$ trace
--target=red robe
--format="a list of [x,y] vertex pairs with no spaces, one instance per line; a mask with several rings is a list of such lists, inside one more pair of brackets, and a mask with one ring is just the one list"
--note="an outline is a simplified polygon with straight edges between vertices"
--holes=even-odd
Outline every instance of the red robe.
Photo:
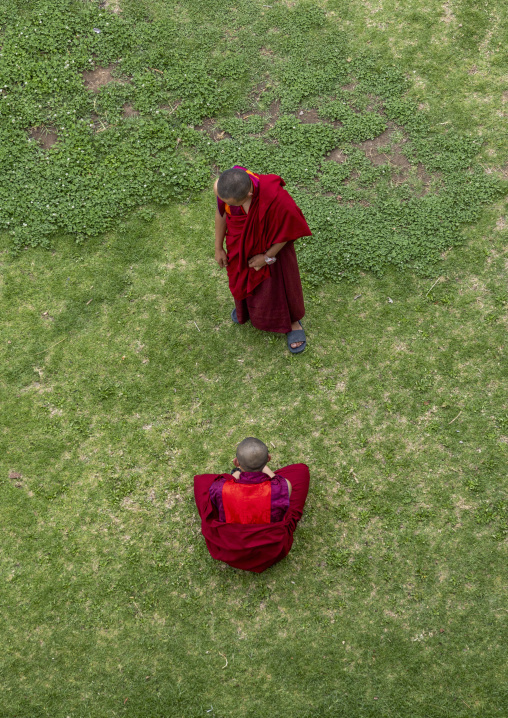
[[[302,318],[305,313],[301,283],[293,241],[303,236],[310,236],[311,232],[301,211],[284,187],[284,180],[277,175],[258,175],[259,185],[253,197],[247,214],[227,214],[226,248],[228,259],[227,269],[230,289],[235,300],[238,320],[242,324],[250,319],[254,327],[267,331],[286,333],[291,331],[291,323]],[[258,271],[248,266],[248,260],[255,255],[266,253],[271,246],[282,242],[289,242],[277,255],[277,260],[274,264],[265,266]]]
[[211,556],[215,559],[226,562],[232,567],[259,573],[284,558],[290,551],[293,541],[293,533],[302,514],[309,487],[309,470],[305,464],[293,464],[274,472],[288,479],[292,486],[289,508],[282,521],[264,524],[225,523],[218,520],[218,513],[210,499],[209,488],[213,481],[221,475],[215,474],[198,475],[194,477],[194,490],[196,503],[202,522],[202,532]]

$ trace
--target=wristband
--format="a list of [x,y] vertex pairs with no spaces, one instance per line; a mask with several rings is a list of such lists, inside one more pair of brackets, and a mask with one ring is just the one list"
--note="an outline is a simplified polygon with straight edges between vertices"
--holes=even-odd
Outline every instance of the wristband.
[[268,265],[274,264],[276,261],[276,257],[269,257],[266,255],[264,256],[265,262]]

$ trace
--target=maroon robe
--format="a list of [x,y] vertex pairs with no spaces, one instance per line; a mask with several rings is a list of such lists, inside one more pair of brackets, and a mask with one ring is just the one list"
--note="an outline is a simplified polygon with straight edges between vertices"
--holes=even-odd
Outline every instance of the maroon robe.
[[194,477],[194,490],[196,503],[202,522],[202,532],[211,556],[215,559],[223,561],[233,567],[259,573],[284,558],[290,551],[293,541],[293,533],[302,514],[309,487],[309,468],[304,464],[293,464],[274,472],[288,479],[292,486],[289,508],[282,521],[264,524],[225,523],[218,520],[218,512],[210,500],[209,487],[220,474],[203,474]]
[[[228,260],[227,268],[230,288],[235,300],[238,322],[242,324],[249,320],[256,328],[267,331],[285,333],[291,331],[291,324],[304,316],[305,312],[301,282],[293,241],[303,236],[310,236],[311,232],[301,211],[284,187],[284,180],[277,175],[256,175],[257,182],[248,213],[226,213],[226,249]],[[277,254],[277,261],[271,265],[266,265],[257,271],[248,266],[248,260],[256,254],[265,254],[272,245],[283,242],[289,243]]]

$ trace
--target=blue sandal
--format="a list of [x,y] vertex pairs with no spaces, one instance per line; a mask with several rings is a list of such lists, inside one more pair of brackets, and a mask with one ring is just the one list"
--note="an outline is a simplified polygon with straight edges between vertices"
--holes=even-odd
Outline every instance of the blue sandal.
[[[296,354],[300,353],[304,351],[306,347],[306,336],[304,331],[303,326],[300,321],[302,329],[297,330],[293,330],[287,333],[287,342],[288,348],[291,353]],[[295,348],[291,347],[292,342],[293,344],[299,342],[303,342],[300,346]]]
[[232,310],[231,314],[231,318],[233,322],[239,324],[239,320],[238,320],[236,307]]

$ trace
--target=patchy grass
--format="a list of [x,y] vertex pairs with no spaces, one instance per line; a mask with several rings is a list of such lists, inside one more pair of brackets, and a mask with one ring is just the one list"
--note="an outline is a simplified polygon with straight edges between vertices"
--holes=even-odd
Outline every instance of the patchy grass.
[[499,173],[508,162],[508,145],[506,129],[506,108],[503,94],[506,90],[506,67],[508,63],[506,40],[507,9],[503,4],[492,0],[480,4],[465,0],[402,3],[397,0],[388,0],[382,3],[350,2],[343,0],[328,0],[325,4],[328,14],[353,34],[356,51],[360,51],[366,47],[374,48],[387,58],[391,57],[415,81],[408,93],[428,111],[430,121],[443,127],[449,125],[484,138],[483,162]]
[[[323,7],[303,2],[268,6],[254,17],[252,4],[243,1],[233,13],[229,2],[196,12],[192,4],[175,7],[167,3],[125,4],[117,14],[95,2],[60,0],[33,9],[20,18],[11,4],[0,6],[4,40],[0,60],[6,80],[0,104],[0,145],[7,181],[0,189],[0,227],[11,234],[13,252],[28,246],[50,247],[53,234],[64,231],[80,242],[114,227],[120,218],[141,205],[190,199],[209,185],[213,174],[238,162],[256,171],[280,173],[304,211],[314,236],[305,242],[299,259],[310,283],[356,279],[362,270],[381,276],[389,267],[434,274],[442,252],[462,242],[461,226],[479,219],[482,206],[501,194],[502,186],[495,172],[487,173],[477,159],[484,139],[478,134],[430,122],[426,104],[405,95],[419,91],[412,75],[371,48],[360,49]],[[346,161],[337,164],[327,160],[336,153]],[[237,41],[225,44],[233,33]]]
[[[308,349],[303,357],[290,357],[281,338],[230,323],[230,298],[225,279],[211,258],[210,208],[213,198],[208,194],[195,204],[167,208],[148,223],[139,217],[83,249],[60,240],[53,255],[38,249],[11,261],[3,251],[3,304],[7,318],[1,333],[4,399],[2,492],[3,560],[3,628],[10,638],[3,659],[7,715],[205,715],[212,705],[216,715],[295,715],[346,714],[359,704],[368,716],[382,705],[386,715],[429,715],[430,694],[443,711],[465,715],[502,715],[503,644],[498,637],[503,621],[501,575],[505,560],[506,397],[504,387],[506,300],[501,292],[505,258],[499,241],[490,241],[498,207],[487,213],[472,242],[444,260],[442,277],[431,290],[434,281],[362,278],[357,284],[307,291]],[[192,495],[192,473],[228,469],[235,444],[249,433],[269,441],[277,465],[301,459],[311,464],[312,488],[292,552],[286,560],[260,576],[241,574],[211,560],[202,541]],[[461,680],[482,665],[481,680]]]
[[[503,578],[506,564],[506,465],[508,426],[506,391],[506,201],[486,206],[477,223],[461,231],[463,245],[442,255],[438,276],[428,279],[388,271],[381,280],[362,273],[353,283],[306,288],[308,348],[302,356],[289,356],[282,338],[231,324],[227,280],[212,260],[213,197],[208,191],[191,202],[161,209],[144,205],[110,232],[77,246],[69,237],[57,238],[51,251],[39,248],[10,255],[10,236],[0,237],[2,324],[0,331],[1,401],[0,464],[1,590],[0,601],[2,712],[7,718],[137,716],[388,716],[503,716],[506,703]],[[445,122],[486,140],[479,159],[496,174],[508,159],[499,115],[504,57],[496,48],[502,25],[484,21],[468,3],[345,3],[321,3],[329,20],[345,28],[357,52],[370,42],[386,65],[390,56],[417,77],[411,100],[427,104],[432,123]],[[259,576],[244,574],[212,561],[202,540],[192,494],[193,473],[228,469],[235,444],[249,433],[269,441],[276,465],[303,460],[311,466],[311,492],[288,559]],[[222,2],[224,17],[235,15],[243,43],[257,14],[295,5],[273,1],[274,8]],[[138,17],[164,17],[168,3],[124,1],[110,6]],[[183,23],[215,11],[215,3],[180,3],[174,12]],[[275,125],[281,113],[270,95],[265,100]],[[398,155],[404,136],[389,137],[393,157]],[[502,18],[505,11],[493,6],[493,16]]]

